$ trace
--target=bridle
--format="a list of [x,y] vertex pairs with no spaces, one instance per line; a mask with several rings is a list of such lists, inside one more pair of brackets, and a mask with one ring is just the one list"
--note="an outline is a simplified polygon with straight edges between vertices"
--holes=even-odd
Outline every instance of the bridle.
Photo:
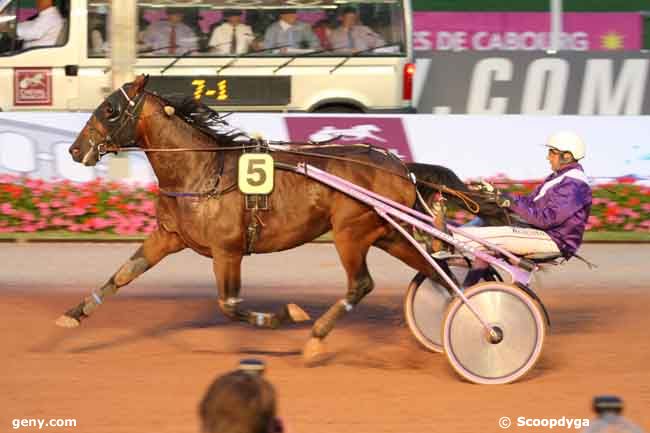
[[[103,126],[107,133],[103,134],[89,122],[86,125],[89,131],[89,142],[92,150],[96,152],[99,158],[108,153],[114,152],[116,153],[132,144],[135,144],[135,134],[138,120],[142,110],[144,101],[145,91],[141,92],[133,98],[129,97],[123,86],[118,89],[126,100],[127,106],[124,110],[121,109],[122,104],[117,102],[115,106],[118,107],[118,115],[113,117],[106,118],[101,111],[105,104],[101,104],[96,110],[93,115]],[[95,134],[105,137],[99,142],[95,142],[92,137]],[[112,94],[107,100],[112,108],[111,100],[115,97]]]

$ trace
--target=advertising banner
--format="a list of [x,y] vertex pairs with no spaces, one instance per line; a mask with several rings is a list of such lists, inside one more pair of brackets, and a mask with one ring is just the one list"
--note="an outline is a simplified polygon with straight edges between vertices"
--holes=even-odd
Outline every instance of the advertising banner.
[[[550,49],[550,14],[546,12],[415,12],[414,17],[414,46],[416,50],[430,51],[435,50],[455,51],[476,50],[522,50],[529,51]],[[561,50],[584,51],[640,50],[642,46],[642,16],[635,12],[590,13],[578,12],[562,13]]]
[[487,114],[491,115],[510,114],[551,115],[650,115],[650,88],[649,79],[650,53],[588,53],[566,52],[555,55],[548,55],[543,52],[500,52],[442,52],[421,54],[417,60],[414,96],[418,113],[449,114]]
[[290,140],[300,142],[312,141],[316,142],[333,140],[341,144],[349,144],[366,143],[386,148],[407,161],[412,161],[411,152],[401,117],[369,117],[365,116],[327,117],[299,116],[286,118],[287,127]]
[[[400,116],[380,115],[369,117],[354,115],[321,116],[250,113],[237,113],[227,119],[230,123],[251,135],[261,135],[267,140],[320,141],[336,138],[335,142],[341,144],[368,143],[389,149],[405,160],[441,165],[451,168],[463,179],[503,175],[513,179],[541,179],[551,171],[543,144],[551,133],[561,130],[571,130],[581,135],[588,146],[583,165],[588,175],[598,183],[623,176],[650,180],[650,138],[647,116],[454,116],[410,115]],[[123,153],[119,158],[107,154],[95,167],[87,167],[73,161],[68,150],[88,118],[89,113],[0,113],[0,173],[47,180],[64,179],[74,182],[85,182],[98,178],[145,184],[157,181],[143,152]]]

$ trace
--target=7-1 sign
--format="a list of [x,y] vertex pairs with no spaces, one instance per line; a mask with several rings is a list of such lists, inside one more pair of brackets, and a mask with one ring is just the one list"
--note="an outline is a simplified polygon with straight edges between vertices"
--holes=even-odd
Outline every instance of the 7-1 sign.
[[248,195],[253,194],[257,194],[266,195],[272,192],[274,185],[274,163],[271,155],[264,153],[246,153],[239,158],[238,167],[238,187],[241,192]]

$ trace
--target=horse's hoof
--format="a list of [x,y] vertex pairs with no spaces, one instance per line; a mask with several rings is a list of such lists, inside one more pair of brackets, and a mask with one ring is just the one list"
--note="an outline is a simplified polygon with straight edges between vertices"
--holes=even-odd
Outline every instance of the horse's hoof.
[[308,340],[303,350],[303,361],[306,367],[313,367],[321,365],[331,358],[328,354],[324,343],[318,338],[313,337]]
[[295,304],[288,304],[286,308],[289,316],[293,322],[297,323],[312,320],[308,313],[303,310],[302,308]]
[[74,328],[79,326],[80,325],[80,321],[76,319],[66,315],[62,315],[55,321],[56,325],[61,327],[68,328]]

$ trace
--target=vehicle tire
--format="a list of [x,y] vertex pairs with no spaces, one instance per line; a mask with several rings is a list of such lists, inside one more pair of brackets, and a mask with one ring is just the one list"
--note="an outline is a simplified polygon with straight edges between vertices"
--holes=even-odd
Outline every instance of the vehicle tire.
[[540,356],[546,332],[544,317],[538,305],[531,297],[518,287],[498,282],[484,282],[467,289],[464,293],[470,304],[493,329],[497,328],[502,338],[498,341],[490,341],[484,328],[465,303],[458,297],[453,299],[446,312],[443,331],[443,343],[446,356],[457,373],[468,381],[480,384],[503,384],[515,381],[532,369]]
[[364,113],[360,108],[349,105],[341,105],[337,104],[335,105],[326,105],[318,108],[313,112],[324,113]]

